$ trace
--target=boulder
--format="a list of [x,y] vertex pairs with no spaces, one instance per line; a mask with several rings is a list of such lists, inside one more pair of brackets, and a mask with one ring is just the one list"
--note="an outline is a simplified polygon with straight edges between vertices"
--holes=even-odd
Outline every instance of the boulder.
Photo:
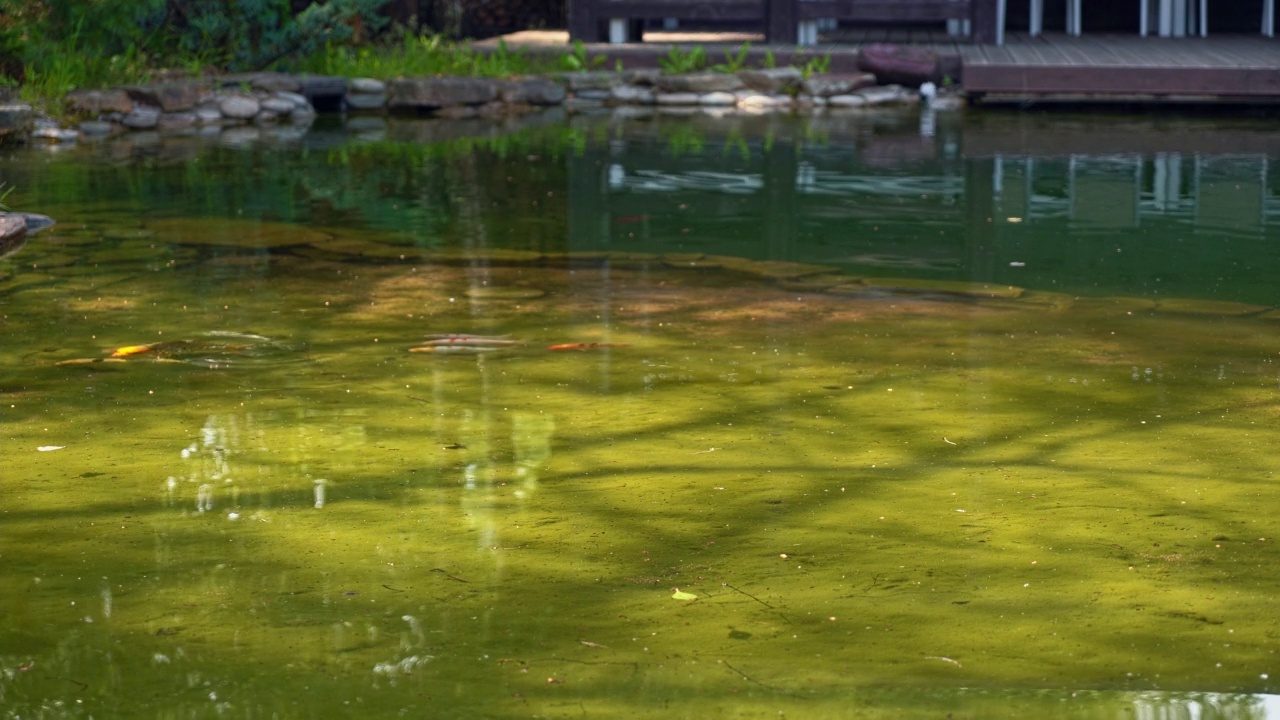
[[865,88],[855,93],[862,97],[867,105],[902,104],[919,103],[919,97],[918,93],[908,90],[898,85],[889,85]]
[[21,215],[5,214],[0,216],[0,257],[11,255],[23,246],[27,234],[27,223]]
[[392,108],[417,109],[433,109],[457,106],[480,105],[497,99],[498,93],[494,82],[487,79],[459,77],[426,77],[424,78],[404,78],[392,80],[388,83],[388,106]]
[[127,93],[121,89],[111,89],[109,90],[75,90],[68,93],[65,100],[65,105],[68,113],[93,116],[104,113],[113,112],[124,114],[133,111],[134,103]]
[[564,86],[546,78],[525,78],[503,82],[500,88],[500,98],[507,103],[519,103],[544,106],[559,105],[565,99],[567,92]]
[[860,89],[876,85],[876,77],[870,73],[857,73],[816,75],[802,82],[802,91],[815,97],[829,97],[849,94]]
[[880,84],[898,84],[915,87],[926,81],[939,80],[939,58],[937,52],[918,46],[906,46],[891,44],[872,44],[861,49],[858,55],[857,64],[860,70],[874,74]]
[[384,94],[360,93],[349,93],[346,98],[347,105],[350,109],[357,110],[376,110],[385,107],[388,97]]
[[623,79],[619,74],[611,72],[578,72],[576,73],[568,73],[562,76],[569,90],[576,92],[583,90],[608,90],[622,83]]
[[658,77],[656,85],[659,91],[663,93],[687,93],[704,94],[714,92],[732,92],[745,86],[743,80],[736,75],[727,73],[707,72],[676,75],[665,75]]
[[387,90],[385,82],[371,78],[354,78],[349,81],[348,88],[349,93],[362,94],[385,94]]
[[664,93],[660,92],[655,94],[655,101],[657,105],[672,106],[691,106],[698,105],[701,97],[699,94],[691,92],[678,92]]
[[254,72],[229,75],[223,78],[221,84],[223,88],[237,88],[246,85],[252,88],[272,92],[283,91],[298,92],[301,86],[301,81],[299,77],[287,73],[269,72]]
[[652,88],[633,85],[621,85],[612,89],[610,96],[610,100],[616,103],[624,104],[645,105],[652,105],[655,101],[655,96]]
[[129,86],[123,89],[134,103],[157,107],[164,112],[176,112],[192,110],[200,102],[203,89],[201,85],[188,81],[180,81],[145,85]]
[[24,137],[34,126],[35,115],[31,105],[16,103],[0,105],[0,143]]
[[154,128],[158,124],[161,113],[160,108],[144,105],[138,105],[129,113],[124,116],[121,122],[126,127],[137,130]]
[[774,94],[782,92],[799,85],[803,79],[803,72],[797,67],[786,67],[743,70],[739,72],[738,76],[749,89],[768,94]]
[[260,103],[254,97],[236,94],[222,97],[218,102],[218,107],[223,116],[227,118],[242,120],[247,120],[256,116],[261,109]]

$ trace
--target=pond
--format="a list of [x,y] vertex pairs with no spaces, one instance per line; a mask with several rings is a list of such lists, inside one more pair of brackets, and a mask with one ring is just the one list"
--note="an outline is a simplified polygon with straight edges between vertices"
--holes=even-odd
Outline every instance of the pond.
[[512,129],[473,121],[327,121],[306,131],[175,138],[141,135],[77,147],[10,149],[0,163],[12,206],[59,220],[0,262],[0,717],[1210,717],[1278,718],[1280,502],[1272,486],[1279,440],[1280,142],[1266,122],[978,113],[965,118],[909,112],[807,118],[545,116]]

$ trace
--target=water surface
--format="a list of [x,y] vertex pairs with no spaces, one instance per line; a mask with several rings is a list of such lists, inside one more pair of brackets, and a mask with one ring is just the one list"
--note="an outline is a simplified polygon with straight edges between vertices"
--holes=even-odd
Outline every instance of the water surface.
[[[0,709],[6,717],[385,717],[936,717],[1271,717],[1277,662],[1274,463],[1277,412],[1275,148],[1248,122],[861,115],[801,122],[777,118],[551,121],[510,135],[440,137],[450,126],[411,122],[318,128],[303,136],[121,141],[66,150],[18,149],[3,160],[15,207],[54,215],[60,223],[0,262],[0,453]],[[519,341],[480,352],[409,353],[429,333],[471,333]],[[115,348],[184,341],[115,359]]]

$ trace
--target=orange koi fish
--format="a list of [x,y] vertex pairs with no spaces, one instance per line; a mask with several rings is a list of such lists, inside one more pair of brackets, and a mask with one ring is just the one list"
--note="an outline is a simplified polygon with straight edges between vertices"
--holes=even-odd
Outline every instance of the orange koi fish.
[[546,350],[555,351],[582,351],[594,349],[631,347],[630,343],[613,343],[589,342],[587,343],[570,343],[549,345]]
[[178,351],[190,345],[190,341],[163,341],[140,345],[132,345],[119,347],[113,351],[110,357],[117,358],[146,354],[161,354]]

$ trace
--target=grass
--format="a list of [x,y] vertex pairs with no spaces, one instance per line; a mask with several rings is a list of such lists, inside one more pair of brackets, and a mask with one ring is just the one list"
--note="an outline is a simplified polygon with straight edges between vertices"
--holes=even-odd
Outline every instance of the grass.
[[478,51],[466,44],[453,42],[437,35],[429,36],[409,36],[393,45],[357,47],[331,46],[320,52],[293,63],[286,69],[328,75],[385,79],[398,77],[451,76],[478,77],[503,77],[550,72],[560,69],[559,61],[527,56],[522,50],[510,51],[502,41],[493,52]]

